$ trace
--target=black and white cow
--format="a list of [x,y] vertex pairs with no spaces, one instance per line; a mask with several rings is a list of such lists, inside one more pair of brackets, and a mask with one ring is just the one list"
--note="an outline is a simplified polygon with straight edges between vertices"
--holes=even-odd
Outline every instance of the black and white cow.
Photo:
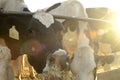
[[[41,73],[46,64],[46,58],[48,55],[48,54],[52,53],[58,49],[61,48],[61,49],[63,48],[61,42],[62,37],[60,33],[60,32],[63,28],[63,25],[59,22],[55,20],[54,20],[53,16],[50,15],[50,17],[52,21],[52,23],[48,24],[49,19],[48,17],[44,17],[43,20],[48,20],[48,21],[43,21],[43,23],[37,19],[31,15],[16,15],[2,14],[2,12],[1,11],[0,18],[0,22],[1,20],[0,27],[0,37],[4,39],[6,43],[6,44],[11,50],[12,55],[12,59],[16,59],[19,56],[24,53],[27,53],[28,55],[28,59],[30,63],[35,69],[38,73]],[[5,11],[22,11],[26,10],[26,6],[22,6],[25,5],[21,2],[16,0],[12,0],[6,1],[8,0],[2,0],[1,3],[0,8],[4,10]],[[10,37],[10,31],[9,33],[10,28],[14,25],[15,25],[15,29],[18,31],[19,35],[18,34],[19,40],[14,39]],[[40,16],[38,15],[37,15],[38,17]],[[46,23],[48,25],[45,25]],[[37,14],[36,12],[35,14]],[[49,15],[48,13],[47,15]],[[48,26],[49,24],[49,28]],[[44,23],[45,22],[45,24]]]
[[[62,37],[61,35],[60,37],[60,31],[62,30],[63,26],[62,24],[55,20],[54,19],[51,15],[45,13],[45,16],[44,13],[43,11],[42,15],[44,15],[44,19],[42,24],[42,20],[43,19],[39,20],[35,18],[32,18],[30,22],[30,26],[28,28],[28,34],[27,39],[28,39],[23,45],[23,53],[28,53],[28,59],[31,65],[33,65],[33,66],[38,73],[42,72],[42,71],[46,64],[46,60],[48,55],[59,49],[63,49],[61,41]],[[49,16],[51,17],[52,17],[53,22],[49,24],[49,22],[52,22],[48,20],[50,20]],[[34,14],[34,17],[37,16],[38,18],[41,14],[40,15],[38,11],[38,15],[37,12],[35,16]],[[50,27],[46,27],[47,25],[45,27],[44,23],[44,21],[46,21],[45,24],[48,24],[49,26]],[[47,19],[45,20],[45,18],[49,18]],[[48,16],[46,16],[47,14]]]

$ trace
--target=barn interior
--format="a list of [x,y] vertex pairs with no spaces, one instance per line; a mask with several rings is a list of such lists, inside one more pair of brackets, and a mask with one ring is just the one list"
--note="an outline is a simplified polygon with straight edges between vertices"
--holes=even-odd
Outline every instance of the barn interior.
[[[10,48],[11,59],[8,64],[11,66],[13,71],[6,73],[4,74],[7,74],[7,76],[1,76],[2,70],[0,67],[0,79],[2,80],[2,78],[1,77],[11,77],[12,75],[8,76],[9,75],[8,74],[13,72],[14,78],[8,79],[8,78],[3,80],[95,80],[96,77],[96,80],[117,80],[120,78],[119,73],[120,75],[120,43],[119,28],[120,26],[116,24],[116,20],[118,16],[118,15],[114,10],[104,7],[100,7],[86,8],[85,10],[87,14],[87,18],[82,16],[74,16],[58,15],[52,14],[52,15],[55,20],[66,21],[64,22],[59,22],[63,24],[63,28],[64,29],[52,27],[56,30],[56,35],[58,39],[57,43],[56,40],[52,41],[54,39],[54,34],[50,32],[52,31],[54,29],[49,28],[50,31],[48,31],[48,28],[45,29],[42,27],[40,28],[41,32],[39,34],[39,29],[36,28],[38,27],[32,27],[31,29],[31,25],[34,26],[40,26],[36,23],[39,22],[40,21],[33,20],[35,22],[34,24],[30,24],[30,22],[32,22],[32,18],[35,13],[34,12],[30,12],[25,6],[23,11],[14,11],[15,9],[12,12],[12,8],[7,10],[7,7],[4,11],[4,8],[5,7],[1,7],[0,3],[0,8],[3,8],[3,9],[0,9],[0,54],[1,57],[2,52],[2,50],[1,46]],[[94,60],[96,64],[94,76],[94,79],[76,79],[74,75],[73,75],[71,71],[68,71],[68,67],[64,71],[60,71],[54,68],[46,74],[46,72],[40,73],[39,72],[37,68],[31,65],[31,63],[28,58],[32,57],[31,56],[31,55],[36,57],[34,58],[38,58],[40,62],[40,68],[42,68],[46,66],[41,66],[42,64],[46,63],[48,56],[49,52],[44,55],[40,56],[38,54],[39,51],[42,54],[49,51],[53,53],[57,49],[56,46],[61,48],[61,44],[62,44],[63,48],[67,51],[70,60],[73,60],[78,44],[78,38],[80,30],[77,26],[79,25],[77,21],[83,21],[88,22],[88,30],[84,30],[89,40],[89,45],[94,51],[93,56],[94,54]],[[42,48],[44,50],[45,46],[45,44],[39,44],[39,42],[34,40],[35,39],[31,39],[31,36],[36,39],[35,37],[48,45],[50,49],[49,49],[42,52]],[[49,8],[47,13],[49,13],[49,10],[56,8],[60,6],[60,3]],[[56,76],[58,77],[54,76],[51,77],[50,72],[54,72],[52,73],[58,75]],[[47,40],[51,42],[51,44],[47,44]],[[39,38],[46,38],[43,41]],[[49,60],[51,61],[54,60],[50,58]],[[44,30],[49,32],[45,32],[44,34]],[[60,39],[61,43],[59,43],[58,43]],[[54,42],[56,41],[55,45],[54,47]],[[51,62],[52,65],[55,62]],[[34,46],[36,47],[30,47],[32,46],[30,45]],[[53,46],[54,50],[52,50]],[[0,61],[2,58],[0,57]],[[0,65],[2,65],[1,61]],[[58,24],[54,24],[57,25],[58,27]],[[36,62],[33,63],[37,63],[37,60]],[[60,78],[58,78],[59,75]],[[27,41],[29,42],[24,42]],[[32,51],[29,50],[31,49]],[[56,72],[54,73],[55,70]]]

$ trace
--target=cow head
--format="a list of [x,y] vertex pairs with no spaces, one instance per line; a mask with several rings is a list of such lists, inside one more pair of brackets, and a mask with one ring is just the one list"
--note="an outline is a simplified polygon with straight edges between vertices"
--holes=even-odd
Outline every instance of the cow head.
[[[46,61],[48,54],[52,53],[60,48],[62,49],[63,48],[62,45],[61,41],[62,37],[60,33],[60,32],[62,29],[63,25],[59,22],[55,20],[54,19],[53,17],[52,20],[53,18],[53,22],[49,24],[49,22],[42,21],[44,20],[49,21],[49,19],[46,19],[50,17],[40,17],[42,15],[40,14],[36,13],[31,20],[29,26],[27,33],[27,40],[23,45],[22,50],[21,48],[22,53],[27,53],[28,55],[28,59],[31,65],[33,65],[36,71],[38,72],[42,72],[43,68],[45,67]],[[39,20],[38,18],[42,18]],[[45,14],[41,14],[43,15]],[[37,19],[36,17],[37,17],[38,17]]]

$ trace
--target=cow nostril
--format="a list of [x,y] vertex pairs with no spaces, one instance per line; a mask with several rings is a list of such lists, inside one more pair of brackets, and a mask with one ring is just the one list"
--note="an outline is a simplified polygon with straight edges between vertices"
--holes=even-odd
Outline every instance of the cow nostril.
[[28,8],[23,8],[23,11],[27,11],[30,12]]

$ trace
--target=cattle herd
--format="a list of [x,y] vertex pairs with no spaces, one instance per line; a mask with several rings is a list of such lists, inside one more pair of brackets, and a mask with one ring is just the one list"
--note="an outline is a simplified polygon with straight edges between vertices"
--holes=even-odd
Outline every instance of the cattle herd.
[[[91,39],[89,33],[90,28],[88,24],[90,24],[88,22],[75,20],[73,19],[57,19],[52,16],[53,15],[59,15],[81,17],[88,18],[88,15],[84,7],[79,1],[75,0],[69,0],[62,3],[58,3],[46,9],[36,11],[33,15],[25,15],[17,14],[19,15],[5,14],[2,12],[7,11],[26,12],[30,12],[29,10],[23,1],[24,0],[0,0],[0,80],[14,80],[14,78],[16,71],[18,71],[19,79],[19,80],[23,80],[22,79],[20,75],[20,68],[19,68],[22,64],[18,61],[19,62],[14,62],[16,60],[21,56],[23,56],[25,53],[27,56],[29,65],[32,66],[31,69],[34,68],[34,69],[41,77],[41,79],[46,80],[95,80],[96,78],[96,64],[94,56],[95,51],[94,50],[93,46],[89,45],[91,44]],[[13,67],[17,65],[19,66],[16,69]],[[22,57],[20,57],[20,61],[22,61]],[[14,61],[12,65],[10,61]],[[112,59],[113,61],[113,56]]]

